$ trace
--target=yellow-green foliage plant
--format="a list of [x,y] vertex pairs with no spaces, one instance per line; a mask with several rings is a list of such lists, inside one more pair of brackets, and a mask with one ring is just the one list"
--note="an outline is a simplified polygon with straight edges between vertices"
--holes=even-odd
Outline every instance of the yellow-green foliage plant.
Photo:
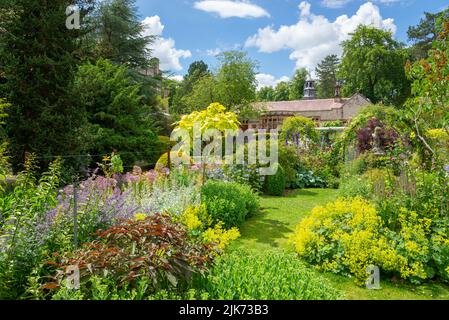
[[236,130],[239,128],[240,122],[239,122],[236,114],[232,112],[227,112],[225,107],[219,103],[213,103],[208,106],[206,110],[200,111],[195,111],[188,115],[183,116],[179,122],[175,123],[176,127],[175,132],[182,129],[189,131],[192,138],[193,131],[195,124],[199,124],[201,132],[202,133],[209,129],[214,129],[218,130],[222,132],[226,130]]
[[427,135],[430,139],[431,142],[434,147],[435,152],[437,153],[438,157],[446,163],[449,161],[449,130],[448,128],[444,129],[439,128],[441,129],[432,129],[427,131]]
[[223,251],[227,247],[228,247],[231,242],[239,238],[241,234],[240,233],[238,228],[234,227],[228,230],[224,229],[223,224],[220,222],[212,228],[209,228],[203,233],[202,238],[204,242],[215,245],[218,250]]
[[220,253],[233,241],[240,237],[240,233],[238,228],[234,227],[228,230],[223,227],[223,223],[219,222],[214,226],[212,226],[212,220],[208,214],[204,204],[199,206],[191,206],[179,217],[179,221],[187,227],[191,234],[198,235],[204,243],[213,245]]
[[312,142],[318,142],[319,136],[318,132],[316,130],[316,125],[314,121],[308,118],[300,116],[291,117],[286,119],[283,123],[280,136],[281,141],[290,140],[287,142],[292,143],[293,136],[299,134],[299,139],[301,140],[305,138]]
[[447,282],[449,278],[448,268],[449,262],[449,240],[445,232],[435,231],[435,225],[431,219],[421,217],[415,212],[402,208],[398,214],[398,225],[394,231],[386,227],[373,204],[362,198],[342,198],[324,206],[320,206],[313,209],[312,214],[298,225],[292,239],[298,254],[307,261],[322,270],[347,275],[354,275],[357,283],[362,285],[367,279],[367,267],[371,265],[378,266],[385,275],[397,275],[414,283],[436,277]]
[[391,242],[381,234],[383,224],[373,205],[362,198],[346,199],[342,198],[326,205],[314,208],[310,217],[303,220],[297,227],[293,239],[297,251],[299,255],[322,270],[337,273],[354,275],[358,284],[363,284],[367,278],[367,267],[374,264],[383,270],[390,271],[399,270],[404,261],[397,255]]

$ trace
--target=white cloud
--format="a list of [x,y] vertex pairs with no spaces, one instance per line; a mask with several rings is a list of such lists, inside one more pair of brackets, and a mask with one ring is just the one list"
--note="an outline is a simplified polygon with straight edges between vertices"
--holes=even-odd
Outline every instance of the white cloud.
[[319,15],[315,15],[310,11],[311,7],[307,1],[303,1],[299,6],[300,10],[300,16],[299,20],[296,24],[287,26],[285,24],[275,31],[271,25],[258,30],[257,34],[247,39],[245,46],[258,48],[260,52],[269,53],[284,50],[291,50],[290,59],[296,61],[296,68],[304,67],[309,69],[314,69],[317,64],[328,54],[336,54],[340,55],[342,51],[340,43],[350,37],[348,34],[353,32],[359,24],[369,25],[395,33],[397,29],[393,19],[383,19],[377,6],[370,2],[363,4],[353,16],[349,17],[346,15],[338,16],[335,21],[329,21],[326,17]]
[[262,73],[260,73],[256,75],[256,79],[258,83],[258,90],[262,88],[263,87],[275,87],[278,83],[282,82],[286,82],[290,80],[289,77],[285,76],[281,77],[282,78],[276,79],[273,75]]
[[[341,8],[347,4],[353,1],[354,0],[322,0],[321,2],[321,6],[329,8]],[[399,2],[404,2],[404,0],[373,0],[373,2],[378,2],[382,4],[386,4],[387,5]]]
[[172,80],[178,81],[179,82],[183,81],[184,77],[181,75],[174,75],[167,77]]
[[322,6],[329,8],[340,8],[342,7],[348,3],[352,1],[353,0],[322,0],[321,3]]
[[161,36],[163,32],[164,28],[164,26],[161,22],[160,17],[156,15],[157,16],[147,17],[142,21],[142,23],[145,27],[145,35]]
[[223,51],[219,48],[213,48],[215,49],[210,49],[206,51],[206,54],[209,56],[215,57],[221,54],[222,52]]
[[180,62],[180,59],[187,58],[193,56],[189,50],[185,50],[177,49],[175,45],[175,41],[171,38],[166,39],[162,37],[164,26],[161,21],[159,16],[155,15],[157,16],[147,17],[142,22],[145,26],[144,34],[149,36],[150,35],[157,36],[157,38],[150,48],[152,51],[152,56],[159,58],[160,62],[160,68],[165,71],[170,70],[181,71],[183,68]]
[[270,15],[265,9],[252,3],[248,0],[204,0],[202,1],[196,1],[194,4],[194,8],[207,12],[212,13],[218,14],[221,18],[229,18],[233,17],[244,18],[252,18],[269,17]]

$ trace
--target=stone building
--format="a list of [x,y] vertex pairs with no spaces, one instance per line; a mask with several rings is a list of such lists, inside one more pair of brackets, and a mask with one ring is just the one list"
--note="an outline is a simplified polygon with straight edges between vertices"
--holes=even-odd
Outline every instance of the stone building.
[[157,90],[162,99],[166,99],[169,97],[170,91],[166,85],[163,80],[163,74],[161,70],[160,69],[160,60],[157,58],[152,58],[149,63],[149,67],[147,69],[141,70],[141,74],[153,78],[155,78],[158,82]]
[[336,86],[335,97],[331,99],[317,99],[315,85],[315,81],[310,79],[306,81],[304,88],[304,97],[302,100],[292,101],[266,102],[257,103],[256,107],[263,110],[262,115],[257,119],[244,123],[244,128],[263,129],[274,129],[281,125],[285,119],[294,116],[302,116],[313,119],[318,122],[335,121],[339,120],[345,123],[349,122],[353,117],[357,115],[360,110],[371,103],[366,97],[358,93],[349,98],[341,98],[340,89],[339,85]]

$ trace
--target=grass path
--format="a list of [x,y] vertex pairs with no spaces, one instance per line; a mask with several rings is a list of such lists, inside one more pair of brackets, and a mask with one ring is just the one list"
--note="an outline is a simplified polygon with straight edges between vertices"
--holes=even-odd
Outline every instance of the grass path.
[[[280,250],[293,251],[293,246],[288,242],[289,237],[294,231],[296,225],[317,205],[323,205],[337,198],[337,191],[328,189],[307,189],[289,192],[285,197],[263,197],[261,202],[262,212],[256,216],[249,218],[240,230],[243,236],[232,244],[233,249],[243,248],[265,252],[272,250]],[[442,299],[449,299],[449,286],[438,284],[430,284],[415,286],[395,283],[385,280],[381,282],[382,290],[370,290],[356,286],[352,279],[337,275],[327,273],[323,274],[334,286],[342,291],[347,299]]]

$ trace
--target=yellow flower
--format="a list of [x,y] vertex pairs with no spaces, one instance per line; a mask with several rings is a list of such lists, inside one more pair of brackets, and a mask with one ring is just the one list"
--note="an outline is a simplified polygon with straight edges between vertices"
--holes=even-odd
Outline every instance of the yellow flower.
[[[202,206],[192,206],[186,209],[183,213],[179,218],[179,219],[189,230],[202,229],[210,224],[210,219],[207,214],[205,206],[201,205]],[[205,225],[203,228],[203,223]]]
[[134,216],[135,220],[138,221],[142,221],[146,219],[147,217],[147,215],[145,214],[140,213],[136,213]]
[[232,241],[240,237],[240,231],[236,228],[232,228],[228,230],[223,229],[223,222],[219,222],[214,228],[210,228],[205,231],[202,236],[205,243],[210,243],[215,244],[216,247],[221,250],[225,249],[230,243]]

